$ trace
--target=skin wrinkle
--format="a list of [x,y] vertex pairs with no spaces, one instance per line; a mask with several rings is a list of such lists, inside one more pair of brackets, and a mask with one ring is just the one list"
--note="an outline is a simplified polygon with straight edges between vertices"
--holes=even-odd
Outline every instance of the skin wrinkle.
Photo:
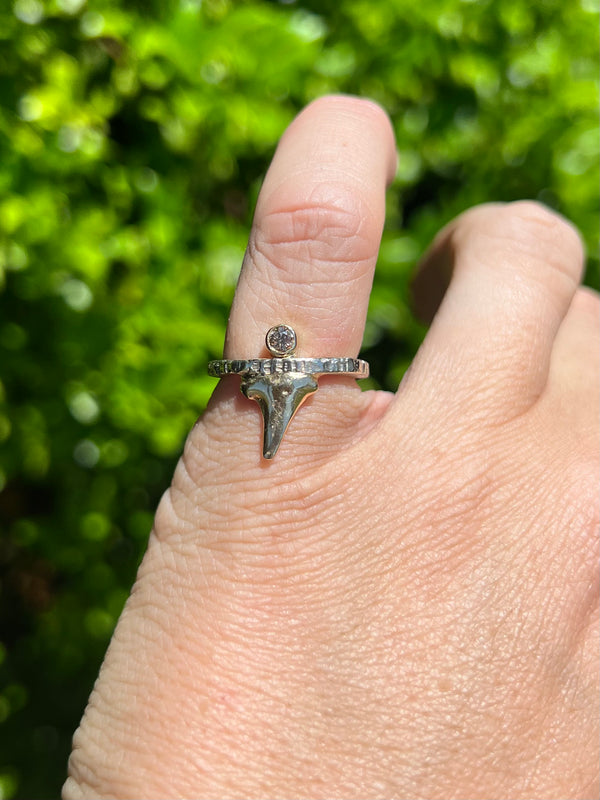
[[[355,194],[353,189],[339,184],[332,186],[325,182],[318,184],[311,182],[311,193],[305,202],[299,202],[286,206],[271,202],[274,208],[263,212],[253,234],[255,240],[261,241],[266,245],[274,247],[280,244],[289,245],[311,242],[326,249],[330,246],[331,240],[354,244],[352,238],[357,236],[361,242],[360,231],[365,222],[362,210],[366,206]],[[372,256],[373,250],[370,240],[364,239],[368,244],[367,252]],[[369,208],[371,220],[378,221],[378,217]],[[283,258],[280,269],[285,269],[285,262]],[[329,203],[322,195],[332,198]]]
[[[369,289],[372,281],[373,255],[363,259],[355,258],[351,261],[346,253],[335,259],[331,256],[327,258],[318,257],[312,251],[300,252],[287,256],[288,261],[294,268],[285,274],[279,274],[274,254],[269,253],[269,248],[256,236],[249,247],[248,257],[253,263],[257,280],[251,291],[257,299],[264,303],[264,290],[266,286],[277,297],[279,307],[287,307],[288,303],[282,302],[281,297],[287,295],[294,298],[294,304],[302,310],[309,303],[318,313],[319,307],[332,313],[331,299],[355,296],[357,285],[361,290],[366,284]],[[311,272],[310,282],[304,281],[290,284],[290,273],[292,282],[295,276],[301,275],[305,264],[310,264]],[[332,281],[332,266],[343,267],[342,273],[339,269]],[[297,242],[290,242],[290,245],[297,246]]]
[[[548,630],[556,633],[557,629],[567,631],[570,621],[570,613],[563,608],[559,618],[552,620],[544,619],[548,612],[546,609],[561,609],[561,604],[556,602],[564,593],[565,574],[564,570],[557,570],[556,578],[546,577],[547,587],[543,595],[545,602],[537,607],[536,612],[539,630]],[[530,562],[523,560],[524,572],[521,582],[531,584],[532,588],[540,587],[540,578],[530,571]],[[575,608],[578,604],[571,587],[569,594],[572,599],[568,606]],[[556,640],[550,635],[547,646],[551,649],[556,646]],[[569,641],[565,645],[566,658],[569,658]],[[572,579],[566,579],[570,586],[574,586]],[[519,577],[518,572],[515,576],[515,580],[518,584]],[[522,548],[525,556],[527,555],[526,549]],[[547,655],[542,659],[542,663],[547,659]],[[503,576],[498,572],[501,581]],[[541,644],[541,639],[538,643],[538,648]],[[541,587],[545,587],[543,581]],[[560,621],[560,627],[556,627]],[[515,552],[513,547],[513,557]],[[577,631],[577,626],[573,626]],[[533,579],[529,578],[531,574]]]
[[[185,653],[185,650],[173,651],[169,648],[166,648],[161,650],[163,656],[169,653],[170,658],[172,653],[178,654]],[[196,670],[189,670],[188,675],[192,680],[197,672],[197,668]],[[180,697],[194,697],[194,692],[190,696],[189,692],[184,692]],[[176,674],[179,680],[182,678],[181,670],[178,670]],[[182,677],[186,678],[185,672]],[[176,710],[173,712],[176,713]],[[188,642],[190,641],[188,638]],[[180,658],[178,662],[179,664]],[[160,678],[159,681],[160,686]]]
[[[583,485],[587,486],[590,481],[597,485],[599,474],[597,458],[599,440],[595,421],[591,415],[588,420],[580,421],[577,414],[582,408],[578,405],[574,405],[573,398],[563,392],[557,392],[555,386],[549,388],[540,399],[537,410],[538,418],[537,424],[544,435],[552,435],[555,439],[554,433],[544,421],[551,418],[564,425],[570,434],[564,437],[562,441],[556,443],[556,459],[567,458],[569,465],[579,461],[583,479],[588,474],[591,481],[584,480]],[[598,406],[597,396],[589,405],[589,409],[593,414]]]
[[[318,355],[339,356],[358,355],[358,347],[354,352],[340,340],[339,327],[329,331],[332,319],[332,309],[339,302],[345,301],[345,285],[340,283],[340,293],[321,299],[312,294],[316,285],[312,283],[303,287],[296,287],[298,291],[293,297],[286,294],[283,286],[278,291],[279,299],[277,303],[269,301],[264,292],[255,288],[249,289],[246,300],[238,304],[238,311],[245,316],[255,316],[254,309],[260,308],[263,321],[257,339],[260,343],[254,349],[246,342],[243,346],[237,345],[235,351],[232,351],[231,336],[226,348],[229,357],[245,357],[259,353],[262,357],[267,355],[264,343],[265,329],[273,323],[281,320],[285,316],[285,321],[298,331],[304,331],[305,335],[300,340],[297,356],[315,356],[314,346],[319,346]],[[357,332],[362,331],[361,320],[357,319],[351,324],[343,319],[347,338],[352,339],[358,338]],[[307,304],[310,305],[311,320],[310,329],[302,322]],[[318,333],[319,345],[311,344],[312,331]],[[285,307],[285,315],[281,313]]]
[[[502,392],[507,379],[500,370],[488,367],[481,369],[481,374],[471,374],[466,371],[466,365],[462,359],[450,364],[441,355],[431,364],[429,354],[423,357],[424,363],[416,365],[427,370],[429,386],[417,381],[403,383],[403,390],[395,399],[390,410],[393,415],[402,418],[406,417],[405,404],[413,409],[412,397],[426,394],[427,398],[413,413],[420,417],[432,419],[442,415],[453,419],[456,430],[460,429],[463,436],[481,435],[487,429],[501,429],[529,412],[538,399],[538,394],[528,389],[519,409],[515,409],[511,398],[505,405],[497,402],[498,393]],[[440,380],[454,387],[449,395],[439,396],[435,389]],[[512,384],[519,388],[520,383],[525,381],[517,376],[514,381],[511,377]],[[447,435],[451,436],[455,431],[448,430]],[[435,384],[431,379],[435,375]]]
[[565,525],[565,529],[571,539],[575,538],[576,547],[570,547],[576,557],[580,557],[583,565],[592,576],[597,568],[598,545],[598,533],[600,526],[600,510],[597,503],[598,477],[598,466],[589,459],[572,459],[563,475],[562,495],[564,503],[564,513],[570,512]]
[[[502,254],[521,255],[527,276],[535,277],[537,272],[543,275],[548,265],[558,274],[567,279],[567,284],[560,292],[567,295],[574,294],[583,265],[584,250],[581,238],[576,229],[565,219],[537,204],[529,201],[519,201],[511,204],[486,204],[469,210],[450,226],[447,233],[442,232],[442,237],[449,235],[451,245],[455,251],[462,251],[467,248],[488,252],[491,257],[490,263],[492,267],[508,267],[510,263]],[[518,279],[523,273],[510,269],[510,279]],[[572,266],[573,260],[578,266],[579,273],[573,277]],[[542,270],[531,269],[531,263],[541,265]],[[545,282],[541,287],[548,296],[548,286]],[[555,234],[551,239],[547,235],[550,230]]]
[[[316,272],[309,282],[298,283],[292,286],[288,280],[273,273],[273,265],[268,256],[257,244],[253,244],[248,250],[248,258],[256,275],[255,284],[249,290],[250,298],[257,302],[248,304],[250,309],[263,306],[274,309],[270,314],[264,314],[265,318],[280,318],[282,308],[286,309],[285,315],[288,323],[293,325],[294,320],[289,318],[294,308],[303,313],[307,300],[314,305],[314,311],[318,314],[319,310],[328,310],[331,315],[330,296],[323,297],[323,293],[314,290],[327,286],[328,290],[332,289],[331,276],[327,276],[324,270],[322,280]],[[361,281],[360,277],[340,280],[337,285],[340,289],[345,286],[351,287],[355,281]],[[298,272],[304,267],[304,260],[296,257],[295,266]],[[323,261],[325,268],[335,262]],[[277,298],[277,302],[270,303],[268,297]],[[319,262],[314,260],[311,266],[316,266]],[[350,262],[340,261],[348,266]],[[265,286],[268,290],[265,295]],[[311,259],[307,256],[306,261]]]
[[[337,514],[334,506],[339,503],[338,496],[324,486],[316,491],[321,493],[321,497],[312,490],[299,489],[296,494],[299,500],[289,503],[290,485],[282,486],[280,496],[274,495],[268,504],[263,504],[261,514],[257,517],[252,526],[253,534],[251,538],[246,538],[247,545],[254,550],[257,546],[263,549],[266,535],[271,536],[273,531],[277,535],[266,552],[267,559],[271,550],[276,558],[284,557],[283,563],[289,568],[290,557],[298,555],[293,551],[298,549],[296,542],[302,541],[302,556],[303,560],[311,556],[310,539],[306,539],[306,513],[312,502],[319,502],[322,515],[328,517],[334,525]],[[244,507],[250,509],[255,501],[251,498],[246,500]],[[236,523],[229,509],[229,525]],[[247,511],[241,511],[240,521],[247,517]],[[203,536],[203,547],[211,546]],[[215,531],[210,534],[211,539],[219,533]],[[327,546],[319,544],[319,551]],[[290,553],[290,543],[292,548]]]
[[[511,308],[510,312],[505,311],[502,326],[496,324],[493,332],[481,333],[488,326],[487,313],[482,303],[477,338],[486,345],[476,352],[470,347],[462,352],[462,363],[458,363],[457,383],[461,388],[462,397],[467,397],[468,389],[474,390],[472,397],[478,403],[489,396],[492,402],[487,406],[488,413],[493,411],[499,415],[501,408],[498,402],[498,388],[510,385],[513,389],[510,398],[506,397],[504,408],[511,409],[518,405],[518,413],[526,412],[536,401],[545,385],[548,367],[546,360],[539,358],[539,346],[542,341],[541,333],[544,329],[524,311],[524,294],[530,295],[529,310],[537,315],[538,303],[530,291],[516,293],[514,286],[509,291],[515,300],[507,299],[505,305]],[[473,301],[485,294],[487,282],[482,279],[478,286],[475,278],[470,278],[470,294]],[[535,383],[531,381],[531,375],[536,373],[539,377]],[[465,328],[463,332],[465,339],[470,338],[469,331]],[[522,345],[524,340],[528,342],[527,346]],[[458,312],[458,308],[449,310]]]
[[[553,732],[559,733],[553,718],[551,708],[540,703],[537,710],[538,714],[537,719],[532,720],[530,727],[533,734],[532,741],[538,745],[533,748],[529,761],[530,768],[524,788],[530,790],[537,785],[545,782],[540,765],[547,743],[542,736],[536,735],[537,731],[542,730],[549,731],[549,738],[554,745],[556,742],[556,737]],[[567,777],[577,769],[576,763],[562,764],[562,768]],[[576,762],[577,758],[572,761]]]
[[[80,781],[84,788],[89,787],[94,791],[98,789],[98,797],[123,797],[132,796],[125,791],[121,792],[119,786],[123,779],[117,779],[109,792],[105,780],[106,773],[116,776],[121,775],[127,775],[127,770],[122,769],[128,757],[140,758],[142,763],[145,761],[146,745],[142,747],[135,735],[131,735],[128,722],[125,729],[123,720],[118,715],[110,713],[111,704],[101,693],[97,693],[92,699],[92,703],[86,713],[90,715],[90,720],[87,732],[89,746],[96,749],[100,763],[100,768],[94,769],[83,762],[78,765],[81,776]],[[101,748],[102,740],[101,734],[105,716],[109,718],[112,730],[117,735],[121,729],[127,733],[129,745],[134,751],[125,755],[125,751],[121,751],[109,757]],[[82,796],[90,797],[86,791]],[[97,733],[95,741],[93,735]]]
[[[310,266],[312,270],[312,259],[317,258],[324,263],[335,262],[359,263],[371,260],[377,256],[377,245],[373,232],[381,232],[382,226],[379,217],[364,199],[356,195],[356,189],[338,182],[331,184],[312,184],[310,195],[305,204],[299,204],[289,207],[275,205],[273,210],[264,212],[252,235],[254,246],[261,245],[261,249],[271,249],[278,258],[269,257],[278,271],[288,275],[289,270],[280,247],[282,244],[287,248],[311,243],[316,249],[311,255]],[[344,250],[344,259],[338,254],[340,249]]]

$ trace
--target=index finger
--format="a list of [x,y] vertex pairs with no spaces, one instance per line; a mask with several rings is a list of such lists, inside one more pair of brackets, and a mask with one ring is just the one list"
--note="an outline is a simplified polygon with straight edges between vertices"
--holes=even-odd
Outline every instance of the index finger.
[[247,358],[259,355],[264,348],[264,335],[271,326],[284,321],[298,332],[298,354],[308,356],[356,356],[361,344],[371,285],[385,216],[385,188],[394,175],[396,161],[394,136],[388,117],[380,107],[369,101],[343,96],[318,99],[299,114],[282,137],[260,193],[248,247],[231,312],[225,347],[225,358]]

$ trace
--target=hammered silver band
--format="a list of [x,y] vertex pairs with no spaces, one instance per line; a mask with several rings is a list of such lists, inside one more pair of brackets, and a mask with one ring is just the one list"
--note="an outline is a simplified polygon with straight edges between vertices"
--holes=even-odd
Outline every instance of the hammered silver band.
[[265,342],[272,358],[234,359],[222,359],[208,362],[208,374],[220,378],[230,375],[241,376],[240,389],[245,396],[257,402],[263,417],[263,458],[268,459],[273,458],[293,417],[302,403],[319,388],[317,377],[327,375],[345,376],[360,379],[369,377],[369,365],[365,360],[349,357],[301,358],[292,357],[297,345],[296,331],[288,325],[282,323],[269,329],[266,335]]
[[293,372],[318,376],[329,374],[341,374],[359,379],[369,377],[369,365],[365,360],[345,357],[332,357],[330,358],[304,358],[300,359],[292,358],[255,359],[241,360],[215,360],[208,363],[208,374],[214,377],[220,377],[231,374],[236,374],[244,376],[255,375],[263,376]]

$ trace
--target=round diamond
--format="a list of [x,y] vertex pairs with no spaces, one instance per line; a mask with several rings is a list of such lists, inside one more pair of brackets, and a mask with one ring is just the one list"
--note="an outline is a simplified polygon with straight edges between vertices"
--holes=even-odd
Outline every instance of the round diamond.
[[295,331],[289,326],[284,324],[280,324],[270,328],[266,335],[266,345],[273,356],[284,356],[292,354],[296,347],[297,342]]

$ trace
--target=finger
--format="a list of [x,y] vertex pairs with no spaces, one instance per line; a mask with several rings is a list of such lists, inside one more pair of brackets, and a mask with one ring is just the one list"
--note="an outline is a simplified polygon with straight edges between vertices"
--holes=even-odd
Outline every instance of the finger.
[[501,416],[518,414],[539,396],[546,382],[554,340],[580,281],[583,264],[583,249],[578,232],[563,218],[534,202],[523,201],[515,203],[482,205],[466,212],[441,232],[425,259],[415,285],[416,302],[427,317],[435,316],[415,365],[415,370],[434,377],[438,387],[448,386],[457,402],[477,403],[488,409],[495,408]]
[[371,284],[385,216],[385,189],[395,171],[395,143],[390,123],[384,112],[371,102],[349,97],[327,97],[314,102],[297,117],[283,136],[261,190],[250,239],[230,317],[225,346],[225,358],[246,358],[260,355],[264,350],[264,335],[271,326],[284,321],[299,331],[298,356],[356,356],[361,344]]
[[551,357],[550,368],[545,394],[551,402],[557,402],[586,427],[593,425],[597,430],[600,386],[600,361],[598,357],[600,350],[600,296],[590,289],[580,288],[576,293],[556,337]]
[[[244,359],[265,356],[265,332],[280,322],[294,327],[298,338],[297,357],[356,356],[361,344],[371,285],[385,216],[385,188],[395,172],[395,148],[392,127],[385,113],[375,104],[354,98],[335,96],[315,101],[296,118],[283,136],[261,190],[247,250],[233,303],[224,348],[225,359]],[[285,434],[278,458],[283,456],[312,461],[322,455],[325,459],[355,434],[368,405],[352,379],[339,376],[332,398],[325,378],[302,412],[302,426],[296,419]],[[211,441],[221,437],[219,453],[235,450],[237,464],[260,463],[261,420],[256,404],[239,400],[239,381],[226,378],[215,394],[216,415],[204,417],[204,425],[211,425]],[[264,436],[263,451],[268,458],[275,450],[289,418],[279,413],[275,436]],[[270,429],[265,416],[265,431]]]

